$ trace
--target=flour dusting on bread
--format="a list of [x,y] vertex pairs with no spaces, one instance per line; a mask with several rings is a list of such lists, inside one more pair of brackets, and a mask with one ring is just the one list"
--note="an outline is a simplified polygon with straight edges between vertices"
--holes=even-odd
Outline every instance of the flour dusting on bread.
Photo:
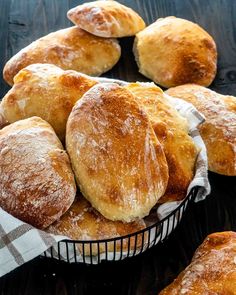
[[0,189],[1,193],[0,200],[0,206],[8,212],[16,217],[37,227],[44,228],[59,218],[70,206],[74,199],[76,191],[73,174],[70,165],[68,157],[61,144],[50,125],[41,119],[36,117],[16,122],[0,130]]
[[145,112],[140,108],[132,94],[127,90],[115,84],[107,83],[99,84],[90,89],[74,107],[68,119],[66,145],[78,183],[83,194],[92,204],[97,210],[107,218],[113,220],[120,220],[128,222],[146,216],[165,191],[168,178],[168,169],[162,148],[156,137]]

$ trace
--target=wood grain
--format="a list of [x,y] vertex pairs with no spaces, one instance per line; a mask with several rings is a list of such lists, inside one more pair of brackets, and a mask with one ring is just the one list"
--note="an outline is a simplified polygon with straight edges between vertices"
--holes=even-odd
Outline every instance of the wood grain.
[[[212,192],[206,201],[195,204],[191,207],[178,228],[165,243],[157,246],[138,257],[117,263],[103,263],[99,266],[71,265],[38,258],[26,264],[0,280],[0,295],[18,294],[96,294],[155,295],[179,273],[189,262],[193,253],[197,247],[209,233],[225,230],[236,230],[236,177],[225,177],[211,173],[209,174]],[[216,91],[236,95],[236,1],[232,0],[123,0],[119,1],[133,8],[142,15],[148,25],[158,18],[173,15],[195,21],[205,28],[216,40],[219,54],[217,76],[211,87]],[[68,9],[85,1],[73,0],[0,0],[1,13],[0,22],[0,68],[2,69],[6,61],[23,47],[38,38],[53,31],[73,25],[66,19],[66,13]],[[120,40],[122,48],[122,56],[118,64],[104,76],[124,79],[128,81],[146,81],[147,79],[139,74],[132,52],[133,37]],[[4,95],[9,88],[0,76],[0,98]]]
[[9,36],[9,29],[8,18],[10,11],[10,1],[6,0],[1,0],[1,6],[0,4],[1,9],[0,26],[0,67],[1,71],[0,78],[0,99],[7,92],[9,88],[7,84],[4,81],[2,75],[2,70],[4,66],[4,65],[9,58],[8,44]]

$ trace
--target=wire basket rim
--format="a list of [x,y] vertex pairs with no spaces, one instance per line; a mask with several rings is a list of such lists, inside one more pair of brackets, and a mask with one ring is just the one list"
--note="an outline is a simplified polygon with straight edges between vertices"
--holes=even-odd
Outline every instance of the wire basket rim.
[[137,236],[141,234],[143,234],[147,231],[149,231],[153,228],[161,225],[162,224],[178,211],[179,211],[182,206],[188,201],[190,201],[192,197],[195,198],[196,194],[195,193],[199,190],[200,186],[196,186],[192,188],[188,194],[175,209],[162,219],[148,226],[141,230],[125,235],[107,239],[89,240],[81,240],[65,239],[58,242],[58,243],[75,244],[93,244],[102,243],[113,242],[118,240],[122,240],[128,238],[132,238],[133,236]]

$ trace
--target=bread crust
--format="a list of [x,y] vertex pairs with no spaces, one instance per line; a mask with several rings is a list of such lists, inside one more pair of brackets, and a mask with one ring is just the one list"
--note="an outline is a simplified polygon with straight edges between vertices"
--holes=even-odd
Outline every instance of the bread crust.
[[[124,236],[140,231],[146,227],[142,218],[130,223],[124,223],[120,221],[112,221],[107,219],[94,209],[91,205],[82,195],[78,195],[75,201],[69,210],[56,222],[49,227],[47,231],[54,234],[64,235],[74,240],[79,240],[86,241],[108,239]],[[129,245],[131,250],[140,247],[142,242],[142,235],[137,240],[135,246],[135,238],[130,238],[130,242],[128,245],[127,239],[123,239],[122,246],[120,240],[116,242],[115,247],[113,242],[107,243],[107,249],[104,244],[100,244],[99,253],[108,251],[109,252],[120,251],[122,247],[122,251],[127,251]],[[85,245],[84,250],[86,255],[96,255],[98,251],[97,243],[92,245],[92,253],[90,253],[90,245]],[[79,251],[82,251],[82,246],[79,246]]]
[[170,16],[172,17],[161,18],[137,34],[134,43],[133,51],[138,65],[140,73],[162,86],[168,88],[187,83],[195,83],[204,86],[209,86],[212,82],[216,74],[217,56],[216,45],[212,37],[202,28],[196,24],[187,20]]
[[76,192],[76,187],[68,156],[52,128],[49,124],[40,118],[33,117],[28,119],[22,120],[5,127],[0,131],[0,207],[17,218],[34,226],[41,229],[45,228],[58,219],[70,207],[74,200]]
[[3,110],[1,102],[0,104],[0,129],[1,129],[9,124],[9,123],[6,119],[3,113],[4,113]]
[[222,95],[204,87],[192,84],[188,84],[169,89],[166,93],[191,103],[205,116],[206,120],[199,128],[200,133],[205,143],[207,150],[209,170],[223,175],[234,176],[236,175],[236,97]]
[[94,85],[77,103],[70,114],[67,125],[66,145],[78,183],[83,194],[100,213],[108,219],[129,222],[147,215],[165,191],[168,180],[168,168],[163,150],[155,135],[147,116],[139,106],[130,92],[124,88],[112,83]]
[[96,36],[114,38],[131,36],[135,34],[145,28],[145,23],[143,20],[134,10],[115,1],[95,1],[93,2],[85,3],[69,10],[67,14],[68,17],[74,24]]
[[191,263],[184,271],[182,271],[175,281],[163,290],[159,295],[169,295],[184,294],[193,295],[197,294],[199,295],[222,294],[236,294],[236,232],[221,232],[209,235],[195,253]]
[[163,147],[169,170],[169,179],[167,188],[165,194],[158,202],[174,201],[183,199],[186,195],[187,189],[194,176],[196,159],[198,154],[198,150],[193,140],[188,134],[188,125],[187,120],[180,115],[170,103],[162,90],[153,83],[132,83],[125,87],[133,93],[141,107],[143,107],[147,114],[157,137]]
[[53,64],[65,70],[74,70],[93,76],[98,76],[112,68],[120,58],[121,50],[117,40],[113,39],[106,39],[95,36],[75,26],[74,26],[51,33],[33,42],[29,45],[21,50],[7,62],[3,70],[3,76],[5,80],[9,85],[13,85],[13,78],[20,70],[31,64],[40,63],[46,63]]
[[20,71],[14,78],[14,85],[4,97],[1,104],[1,112],[6,120],[11,123],[16,121],[34,116],[40,117],[48,122],[54,129],[60,139],[64,140],[67,119],[76,101],[81,98],[84,93],[94,85],[98,83],[90,77],[72,70],[65,71],[54,65],[50,64],[32,64]]

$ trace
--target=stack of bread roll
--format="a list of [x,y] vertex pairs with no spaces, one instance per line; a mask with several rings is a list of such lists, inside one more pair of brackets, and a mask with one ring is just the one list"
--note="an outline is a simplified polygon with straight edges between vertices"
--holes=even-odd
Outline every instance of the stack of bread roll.
[[236,176],[236,98],[229,95],[222,95],[204,87],[210,85],[215,77],[217,66],[217,54],[216,45],[212,37],[202,28],[196,24],[189,21],[171,16],[172,17],[161,18],[143,30],[137,33],[135,39],[133,49],[138,66],[141,73],[161,86],[168,88],[166,94],[186,101],[193,104],[199,112],[205,116],[206,122],[199,127],[200,133],[206,145],[209,163],[209,170],[223,175]]
[[[213,39],[200,27],[190,22],[172,17],[160,20],[145,29],[145,24],[141,17],[131,9],[114,1],[97,1],[81,5],[70,10],[68,16],[76,26],[52,33],[34,42],[19,52],[7,62],[3,71],[5,79],[12,87],[2,100],[0,107],[0,121],[2,126],[9,125],[0,130],[0,206],[14,216],[39,228],[57,234],[63,234],[73,239],[84,240],[111,238],[132,233],[145,228],[144,219],[157,204],[183,199],[195,172],[195,164],[199,150],[189,135],[188,121],[176,111],[169,99],[169,94],[178,97],[194,104],[206,117],[206,121],[199,129],[207,145],[210,169],[216,172],[228,175],[236,175],[235,138],[236,99],[231,96],[222,96],[203,87],[190,84],[173,88],[165,93],[153,83],[128,83],[124,87],[114,83],[99,83],[98,79],[92,77],[103,73],[113,67],[120,57],[120,47],[116,38],[135,35],[134,50],[141,72],[163,86],[167,87],[189,82],[208,86],[213,79],[216,71],[216,48]],[[174,55],[168,59],[168,54]]]
[[65,70],[75,70],[93,76],[99,76],[103,73],[111,69],[119,60],[121,53],[121,49],[119,44],[117,38],[125,37],[134,35],[145,28],[145,23],[141,17],[132,9],[112,0],[102,0],[80,5],[68,11],[67,16],[76,26],[64,29],[54,32],[35,41],[20,51],[6,63],[3,72],[3,76],[5,80],[10,86],[14,84],[13,78],[20,70],[31,64],[40,63],[47,63],[54,64]]

